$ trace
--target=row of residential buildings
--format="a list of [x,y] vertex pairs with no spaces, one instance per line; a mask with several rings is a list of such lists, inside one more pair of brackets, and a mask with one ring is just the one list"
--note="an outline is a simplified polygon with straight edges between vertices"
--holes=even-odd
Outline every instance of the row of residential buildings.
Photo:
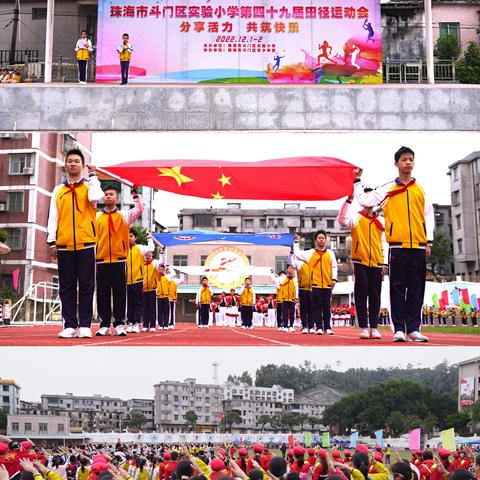
[[[201,384],[191,377],[183,381],[161,381],[154,386],[154,399],[134,399],[126,400],[102,395],[42,394],[39,402],[25,401],[19,400],[20,386],[10,380],[0,380],[0,385],[9,386],[9,400],[4,396],[3,408],[8,408],[8,434],[19,437],[26,436],[37,438],[48,436],[78,434],[85,432],[121,432],[135,427],[134,415],[143,415],[144,421],[140,426],[141,430],[147,432],[167,432],[171,433],[190,432],[192,427],[185,418],[186,412],[193,411],[197,417],[195,431],[209,433],[221,431],[226,428],[224,420],[226,413],[233,411],[241,415],[242,423],[233,425],[233,430],[239,432],[258,432],[262,426],[258,420],[261,415],[276,416],[286,413],[303,414],[321,419],[325,407],[342,398],[341,393],[328,387],[324,387],[296,395],[293,389],[286,389],[276,385],[269,388],[251,386],[244,384]],[[271,427],[268,423],[262,427],[268,431]]]
[[[424,27],[425,21],[423,0],[392,0],[381,2],[382,32],[382,48],[384,58],[401,60],[424,59]],[[59,58],[74,64],[74,46],[81,30],[86,29],[90,34],[95,46],[97,37],[97,12],[98,0],[56,0],[55,6],[54,46],[53,53],[54,60]],[[475,30],[480,27],[479,0],[433,0],[432,5],[432,21],[434,41],[447,34],[454,35],[465,49],[470,40],[479,40]],[[47,9],[45,0],[21,0],[19,11],[21,35],[17,37],[16,50],[29,52],[31,62],[44,59],[46,20]],[[0,16],[6,20],[13,19],[16,0],[3,0],[0,4]],[[0,50],[8,53],[12,40],[12,28],[3,28],[0,32]],[[142,45],[136,45],[135,38],[131,38],[137,52],[142,49]]]

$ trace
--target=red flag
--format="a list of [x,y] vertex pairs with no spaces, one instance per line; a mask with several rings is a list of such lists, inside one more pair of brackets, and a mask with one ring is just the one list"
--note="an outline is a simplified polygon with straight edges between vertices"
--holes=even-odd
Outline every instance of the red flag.
[[14,290],[16,290],[18,289],[19,277],[19,269],[17,269],[12,272],[13,280],[13,286]]
[[236,162],[201,160],[155,160],[126,162],[103,169],[132,183],[184,195],[215,199],[285,200],[302,200],[306,201],[333,200],[352,194],[355,166],[340,159],[329,157],[292,157],[252,162]]
[[448,290],[444,290],[443,292],[442,290],[441,298],[445,306],[449,305],[449,295]]
[[443,298],[439,298],[439,303],[440,309],[442,309],[446,308],[447,304],[445,302]]
[[467,305],[470,304],[470,299],[468,289],[463,289],[461,290],[463,303]]
[[223,420],[225,417],[224,413],[220,413],[218,416],[218,418]]
[[288,444],[290,448],[294,448],[295,444],[294,437],[293,435],[289,435],[288,438]]

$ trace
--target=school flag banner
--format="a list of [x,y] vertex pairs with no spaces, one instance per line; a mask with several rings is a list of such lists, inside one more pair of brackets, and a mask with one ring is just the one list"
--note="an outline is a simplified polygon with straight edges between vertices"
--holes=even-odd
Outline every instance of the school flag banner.
[[381,430],[379,430],[375,431],[375,436],[377,444],[381,446],[383,449],[384,445],[383,434],[384,432],[382,428]]
[[311,432],[305,432],[304,435],[304,441],[305,447],[311,447],[312,443],[312,436]]
[[442,447],[447,449],[451,451],[455,451],[456,449],[455,437],[455,433],[453,428],[452,428],[442,431],[441,432],[441,439]]
[[134,83],[280,83],[286,84],[345,83],[382,83],[382,45],[380,0],[333,0],[326,2],[307,0],[284,1],[274,0],[169,0],[165,2],[149,0],[98,0],[98,19],[96,45],[96,82],[120,81],[120,53],[123,48],[122,35],[127,32],[133,51],[130,61],[130,81]]
[[322,435],[322,448],[329,448],[330,446],[330,436],[329,432],[323,432]]
[[435,309],[439,309],[440,307],[439,299],[438,294],[436,294],[436,293],[432,295],[432,302]]
[[104,172],[112,174],[134,184],[183,195],[213,199],[276,200],[296,200],[311,201],[334,200],[350,195],[353,190],[354,171],[357,167],[341,159],[330,157],[312,157],[294,157],[248,162],[231,162],[219,160],[165,160],[131,161],[103,168]]
[[478,309],[478,301],[477,296],[476,294],[472,294],[470,298],[470,302],[473,308]]
[[420,450],[421,431],[420,427],[409,432],[409,448],[411,451],[416,450]]
[[359,436],[359,432],[355,432],[350,435],[350,444],[351,448],[355,448],[357,445],[358,440]]

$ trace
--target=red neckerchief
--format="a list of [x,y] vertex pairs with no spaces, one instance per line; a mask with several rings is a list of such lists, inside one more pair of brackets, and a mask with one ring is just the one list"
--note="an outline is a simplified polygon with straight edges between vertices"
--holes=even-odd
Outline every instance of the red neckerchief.
[[103,210],[103,213],[108,215],[108,226],[109,230],[111,233],[115,233],[115,229],[112,217],[112,214],[117,212],[117,208],[115,208],[115,209],[111,211]]
[[405,192],[408,188],[416,182],[416,179],[414,178],[404,185],[402,182],[401,186],[402,184],[401,188],[394,190],[392,190],[386,193],[386,198],[391,197],[398,194]]
[[315,253],[316,251],[319,255],[319,259],[317,259],[317,260],[313,266],[314,269],[321,260],[323,255],[326,253],[327,249],[325,248],[324,250],[320,250],[317,248],[315,248]]
[[153,262],[153,258],[149,259],[151,260],[146,260],[144,261],[144,265],[148,265],[152,263]]
[[76,190],[79,186],[83,184],[84,180],[83,177],[81,180],[71,185],[67,182],[69,181],[65,181],[64,185],[69,191],[65,192],[60,198],[62,198],[69,193],[72,193],[75,202],[76,210],[77,210],[81,213],[82,213],[78,205],[78,199]]
[[359,212],[359,214],[368,219],[370,224],[372,223],[376,225],[379,230],[383,232],[385,229],[381,223],[378,219],[378,215],[376,214],[370,215],[368,214],[363,210]]

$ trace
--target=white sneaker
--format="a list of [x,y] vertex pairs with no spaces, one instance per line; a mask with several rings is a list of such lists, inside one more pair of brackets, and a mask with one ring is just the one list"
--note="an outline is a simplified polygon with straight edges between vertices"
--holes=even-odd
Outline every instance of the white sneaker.
[[133,328],[134,327],[130,324],[129,323],[126,329],[126,333],[132,333]]
[[149,331],[152,333],[155,333],[156,331],[155,327],[151,327]]
[[284,328],[280,327],[279,326],[278,331],[282,332],[280,331],[283,331],[283,329]]
[[370,332],[370,338],[375,339],[381,339],[382,337],[381,333],[376,329],[374,328],[372,328]]
[[323,335],[323,330],[320,328],[316,330],[316,334],[319,335]]
[[117,325],[119,326],[115,327],[115,336],[127,336],[127,332],[124,325]]
[[245,329],[246,327],[245,326],[241,326],[241,329]]
[[74,328],[66,328],[62,330],[58,335],[59,338],[74,338],[78,337],[78,334]]
[[327,329],[326,332],[327,335],[334,335],[334,333],[332,329]]
[[132,333],[140,333],[140,328],[139,324],[136,324],[132,326]]
[[144,327],[143,327],[141,331],[144,332],[148,332],[148,328]]
[[307,328],[303,328],[301,331],[302,334],[308,334],[309,332],[309,330]]
[[366,328],[361,329],[361,330],[359,338],[362,339],[370,339],[370,334],[368,329]]
[[80,327],[78,337],[81,338],[92,338],[92,333],[91,328],[85,327]]
[[408,334],[408,338],[414,342],[427,343],[429,338],[423,335],[419,332],[417,331],[411,332],[413,333]]
[[393,337],[393,342],[406,342],[406,337],[404,332],[402,331],[396,331]]
[[168,329],[172,329],[173,330],[174,329],[174,325],[169,325]]
[[295,328],[294,327],[290,327],[289,330],[291,332],[295,332]]
[[309,330],[310,335],[311,334],[315,334],[315,330],[316,329],[312,328],[310,329]]
[[102,327],[96,332],[96,336],[104,336],[109,335],[111,334],[110,329],[109,327]]

